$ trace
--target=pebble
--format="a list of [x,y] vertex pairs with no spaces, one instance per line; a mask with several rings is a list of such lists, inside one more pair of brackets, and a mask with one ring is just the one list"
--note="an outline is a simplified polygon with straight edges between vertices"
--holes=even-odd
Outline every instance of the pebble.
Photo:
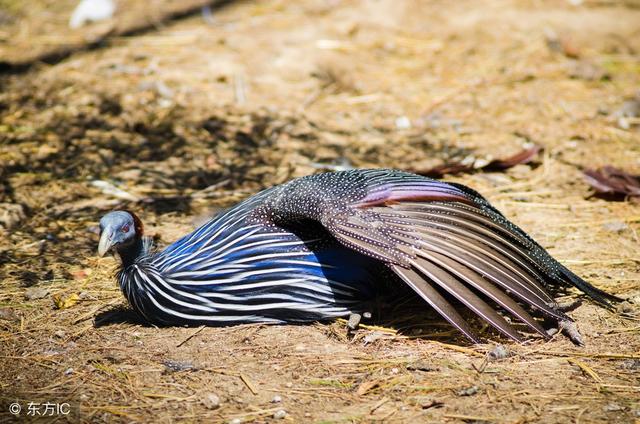
[[636,309],[635,305],[627,301],[624,301],[616,305],[616,312],[621,313],[629,313],[634,312],[634,309]]
[[411,128],[412,124],[410,119],[406,116],[401,116],[397,118],[396,118],[395,122],[396,128],[401,129],[407,129]]
[[375,331],[371,333],[366,335],[363,340],[365,345],[370,344],[383,337],[384,337],[384,333],[377,331]]
[[29,300],[33,300],[40,299],[46,297],[49,293],[49,289],[41,287],[31,287],[26,290],[24,295],[25,299]]
[[116,9],[116,5],[113,0],[81,0],[73,11],[69,21],[69,28],[76,29],[81,27],[87,23],[101,21],[112,17]]
[[215,409],[219,408],[220,404],[220,397],[213,393],[208,393],[203,397],[202,401],[203,405],[208,409],[214,410]]
[[64,371],[64,375],[69,376],[67,375],[71,375],[74,371],[74,369],[73,368],[69,368]]
[[640,359],[630,359],[623,361],[620,366],[621,368],[629,370],[639,370],[640,368]]
[[273,414],[273,418],[276,419],[281,419],[285,418],[287,414],[285,410],[283,409],[279,409]]
[[479,388],[476,386],[471,386],[471,387],[461,390],[458,393],[459,396],[471,396],[476,394],[479,392]]
[[0,308],[0,320],[14,321],[18,321],[19,319],[17,315],[13,309],[6,307],[2,307],[4,308]]
[[491,351],[487,353],[487,356],[490,361],[494,361],[507,358],[510,355],[508,349],[504,345],[500,344],[497,344]]
[[229,424],[241,424],[242,422],[240,418],[235,418],[231,420],[230,419]]
[[348,329],[353,331],[357,329],[359,325],[362,318],[361,314],[354,313],[352,314],[351,314],[348,320],[347,325]]
[[173,371],[173,372],[189,370],[194,370],[198,368],[191,362],[189,361],[183,361],[185,362],[179,361],[167,360],[163,362],[163,363],[168,371]]
[[274,403],[278,403],[282,402],[282,397],[278,395],[275,395],[272,400],[271,402]]
[[19,204],[9,203],[0,203],[0,226],[10,229],[16,226],[22,222],[26,217],[23,206]]
[[614,403],[610,403],[603,407],[603,410],[606,412],[615,412],[624,410],[624,407],[623,407],[618,404]]
[[619,221],[612,221],[614,222],[609,222],[602,225],[602,228],[606,230],[607,231],[615,233],[620,233],[624,231],[629,228],[627,224],[625,222]]

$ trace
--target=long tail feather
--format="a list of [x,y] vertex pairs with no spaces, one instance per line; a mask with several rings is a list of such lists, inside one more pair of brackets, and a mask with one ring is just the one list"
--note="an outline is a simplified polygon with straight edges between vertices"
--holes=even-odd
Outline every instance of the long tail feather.
[[[493,326],[504,334],[516,341],[522,341],[520,335],[494,310],[485,302],[448,273],[432,263],[422,259],[418,259],[413,263],[419,271],[441,286],[444,289]],[[430,252],[422,252],[421,255],[430,260]]]
[[406,269],[396,265],[391,265],[394,272],[399,276],[420,296],[428,303],[442,316],[474,343],[480,343],[478,339],[469,325],[455,309],[452,305],[424,280],[423,276],[411,269]]

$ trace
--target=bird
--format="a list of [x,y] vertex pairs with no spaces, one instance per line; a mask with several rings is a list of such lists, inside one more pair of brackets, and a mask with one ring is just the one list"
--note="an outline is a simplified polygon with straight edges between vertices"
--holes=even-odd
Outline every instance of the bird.
[[[264,190],[220,213],[162,250],[156,250],[139,217],[131,210],[115,210],[100,218],[99,256],[115,251],[122,261],[116,279],[128,303],[146,322],[162,326],[204,325],[221,326],[250,323],[286,324],[325,321],[367,312],[377,295],[406,289],[433,309],[474,344],[482,342],[472,325],[463,315],[469,311],[508,338],[521,343],[528,338],[512,324],[518,322],[531,333],[551,338],[543,323],[573,324],[551,292],[576,287],[601,306],[609,307],[621,299],[589,284],[549,255],[547,251],[474,190],[466,186],[392,169],[356,169],[308,175]],[[572,340],[580,345],[583,341],[576,330]]]

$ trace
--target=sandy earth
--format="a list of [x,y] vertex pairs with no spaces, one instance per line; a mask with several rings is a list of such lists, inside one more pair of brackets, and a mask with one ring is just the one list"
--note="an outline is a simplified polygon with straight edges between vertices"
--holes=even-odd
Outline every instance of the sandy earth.
[[[67,59],[18,69],[11,63],[26,63],[49,49],[90,43],[79,33],[69,33],[65,26],[74,2],[33,1],[35,10],[4,0],[0,9],[0,183],[0,423],[27,419],[28,403],[69,403],[70,413],[41,417],[48,421],[121,422],[360,422],[631,423],[640,421],[640,203],[594,198],[580,171],[610,164],[640,175],[640,122],[637,117],[620,120],[618,110],[640,87],[640,7],[634,2],[485,1],[482,5],[469,1],[240,1],[215,9],[207,20],[200,13],[124,36],[110,36],[101,47],[72,54]],[[473,173],[448,178],[474,187],[564,263],[590,282],[630,301],[609,312],[586,301],[572,313],[587,343],[578,348],[561,335],[546,343],[536,337],[519,346],[483,329],[487,344],[470,345],[431,312],[413,303],[392,306],[383,320],[347,335],[344,322],[299,326],[245,326],[225,328],[156,328],[142,324],[127,308],[113,278],[117,260],[96,257],[98,218],[110,209],[126,207],[137,211],[160,246],[167,245],[216,211],[269,186],[335,166],[423,169],[454,159],[484,161],[518,152],[530,142],[545,147],[535,162],[500,173]],[[108,25],[146,20],[152,9],[157,21],[178,2],[157,2],[153,8],[132,0]],[[493,362],[485,355],[502,342],[510,356]],[[108,28],[92,26],[86,34],[109,34]],[[23,408],[18,418],[7,412],[13,402]]]

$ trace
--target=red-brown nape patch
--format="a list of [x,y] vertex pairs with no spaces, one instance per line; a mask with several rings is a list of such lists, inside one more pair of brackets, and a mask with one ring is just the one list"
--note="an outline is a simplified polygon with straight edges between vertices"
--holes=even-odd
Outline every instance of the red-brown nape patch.
[[134,225],[135,231],[138,236],[142,236],[143,234],[143,224],[142,222],[136,214],[129,210],[123,210],[128,213],[132,216],[132,217],[134,221]]

